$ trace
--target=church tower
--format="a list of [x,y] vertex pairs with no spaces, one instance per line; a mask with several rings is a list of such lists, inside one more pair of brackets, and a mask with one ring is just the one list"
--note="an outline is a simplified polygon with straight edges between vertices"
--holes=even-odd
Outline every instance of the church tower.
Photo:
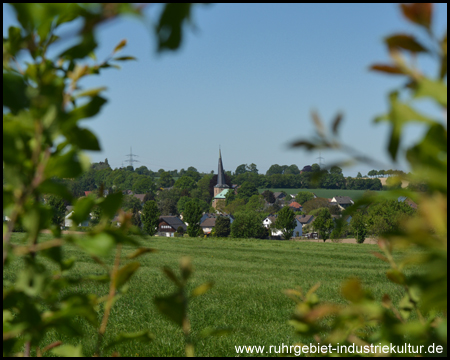
[[[215,208],[219,199],[218,196],[223,190],[228,189],[229,189],[229,187],[226,183],[225,174],[223,169],[223,165],[221,155],[221,151],[219,148],[218,174],[217,181],[217,185],[214,186],[214,194],[213,207]],[[221,196],[220,199],[225,197]]]
[[221,151],[219,148],[219,151],[218,171],[217,185],[215,185],[214,190],[214,196],[218,195],[221,192],[225,189],[230,187],[226,184],[224,169],[223,171],[223,165],[221,155]]

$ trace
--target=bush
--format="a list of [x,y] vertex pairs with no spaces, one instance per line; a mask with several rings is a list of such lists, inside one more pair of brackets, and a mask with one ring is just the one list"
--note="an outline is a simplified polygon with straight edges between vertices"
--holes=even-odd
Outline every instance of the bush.
[[229,236],[231,231],[230,221],[229,217],[219,216],[216,220],[215,226],[213,230],[215,236],[220,237],[227,237]]

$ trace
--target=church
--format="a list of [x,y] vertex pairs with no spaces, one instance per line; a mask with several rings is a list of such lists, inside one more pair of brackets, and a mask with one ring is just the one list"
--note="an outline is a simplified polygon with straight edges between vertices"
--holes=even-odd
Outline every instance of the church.
[[214,186],[214,196],[212,205],[216,210],[217,204],[221,201],[225,201],[225,197],[228,192],[229,191],[233,191],[226,183],[225,174],[223,169],[223,165],[221,155],[221,151],[219,148],[218,174],[217,181],[217,185]]

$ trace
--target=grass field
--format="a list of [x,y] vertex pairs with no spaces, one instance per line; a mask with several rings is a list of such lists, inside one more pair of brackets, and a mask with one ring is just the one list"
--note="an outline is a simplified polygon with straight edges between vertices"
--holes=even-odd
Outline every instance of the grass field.
[[[350,276],[357,275],[379,300],[384,293],[389,293],[395,304],[400,300],[401,291],[386,279],[385,272],[387,265],[369,253],[377,249],[377,245],[367,245],[264,240],[252,240],[168,238],[153,237],[141,240],[144,245],[158,249],[157,253],[141,257],[141,267],[131,281],[130,289],[113,307],[106,334],[106,342],[110,341],[118,332],[131,332],[148,329],[155,335],[156,339],[146,344],[134,342],[121,345],[115,349],[122,356],[182,356],[184,349],[182,331],[157,312],[153,304],[153,296],[171,293],[175,288],[161,272],[161,267],[166,264],[178,271],[179,258],[185,254],[191,257],[195,270],[191,283],[192,288],[212,279],[216,284],[208,293],[194,299],[190,305],[189,316],[194,337],[205,327],[230,327],[234,330],[229,336],[200,339],[195,342],[195,351],[197,356],[236,356],[234,345],[268,345],[293,344],[299,341],[308,342],[313,339],[299,339],[287,323],[295,304],[283,294],[283,290],[300,286],[304,289],[308,289],[320,280],[321,285],[317,292],[321,299],[338,303],[345,303],[339,292],[341,282]],[[81,340],[54,333],[45,337],[44,345],[57,340],[76,345],[82,342],[85,356],[93,356],[96,337],[95,330],[87,324],[83,323],[86,334]],[[77,248],[68,246],[64,250],[64,256],[76,256],[79,261],[72,270],[72,275],[102,273],[102,268]],[[107,285],[100,286],[96,283],[88,283],[76,291],[91,292],[101,295],[107,294]],[[3,279],[13,280],[21,266],[21,261],[17,260],[3,270]],[[134,250],[130,247],[124,246],[123,257]],[[21,234],[14,234],[13,242],[20,241]],[[113,256],[105,260],[112,265]],[[43,239],[51,235],[42,235]]]
[[331,198],[335,196],[349,196],[353,201],[360,199],[367,190],[352,190],[330,189],[309,189],[302,188],[298,189],[257,189],[261,193],[266,190],[269,190],[273,192],[284,191],[288,194],[296,194],[301,191],[306,191],[313,192],[317,197]]

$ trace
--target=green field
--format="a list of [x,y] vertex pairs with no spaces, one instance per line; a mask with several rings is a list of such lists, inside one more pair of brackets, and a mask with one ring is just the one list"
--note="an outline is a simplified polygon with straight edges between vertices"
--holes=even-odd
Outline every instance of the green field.
[[367,190],[352,190],[330,189],[309,189],[302,188],[298,189],[257,189],[261,193],[266,190],[269,190],[273,192],[285,191],[288,194],[296,194],[301,191],[306,191],[313,192],[317,197],[330,198],[337,196],[349,196],[353,201],[360,199]]
[[[386,264],[369,253],[377,249],[376,245],[262,240],[252,240],[168,238],[153,237],[141,240],[144,245],[156,248],[159,252],[141,257],[141,267],[131,280],[130,289],[113,307],[106,334],[107,343],[118,333],[149,329],[156,337],[154,341],[145,344],[136,342],[123,344],[114,349],[122,356],[182,356],[184,349],[182,331],[154,310],[153,299],[156,295],[169,294],[175,288],[162,273],[160,268],[166,264],[178,271],[179,258],[184,255],[191,256],[195,270],[191,283],[191,289],[206,281],[214,280],[215,285],[208,293],[194,299],[190,305],[189,315],[194,338],[205,327],[232,327],[232,335],[195,340],[195,350],[197,356],[236,356],[234,345],[268,345],[293,344],[299,341],[308,342],[313,339],[299,339],[287,322],[294,309],[294,303],[282,293],[283,290],[300,286],[304,289],[308,289],[320,280],[321,285],[317,292],[321,299],[341,303],[346,302],[339,293],[340,283],[349,276],[357,275],[379,300],[384,293],[389,293],[395,304],[400,300],[401,294],[398,287],[388,282],[385,275]],[[71,344],[83,344],[84,356],[93,356],[96,337],[94,329],[90,325],[83,323],[86,334],[81,340],[54,333],[47,335],[43,345],[59,340]],[[71,271],[73,276],[103,272],[102,268],[76,247],[66,246],[64,256],[77,256],[79,261]],[[91,292],[101,295],[107,294],[107,284],[100,286],[96,283],[88,282],[76,291]],[[17,260],[4,269],[3,279],[12,281],[21,268],[21,262]],[[123,257],[134,250],[130,246],[124,246]],[[22,235],[14,234],[13,241],[17,243]],[[112,265],[113,256],[105,260]]]

